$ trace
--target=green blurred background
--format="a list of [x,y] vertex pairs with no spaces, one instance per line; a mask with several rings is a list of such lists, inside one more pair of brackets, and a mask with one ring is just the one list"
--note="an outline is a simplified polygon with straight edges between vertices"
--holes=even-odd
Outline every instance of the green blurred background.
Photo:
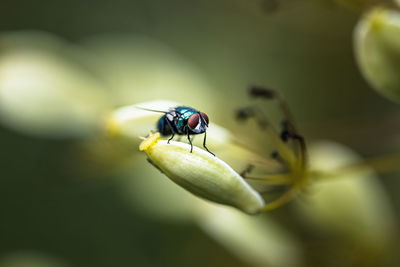
[[[374,156],[397,151],[400,147],[399,129],[400,113],[398,107],[372,90],[363,79],[355,63],[352,48],[352,33],[360,13],[330,1],[306,0],[279,1],[241,0],[163,1],[159,0],[73,1],[3,1],[0,10],[0,31],[38,30],[52,33],[82,48],[96,52],[96,40],[107,38],[121,42],[121,38],[138,37],[153,40],[172,56],[177,66],[182,61],[190,67],[208,90],[179,88],[178,90],[158,89],[152,93],[152,88],[132,89],[132,99],[116,100],[116,105],[134,103],[155,98],[165,98],[182,101],[182,94],[192,104],[202,94],[203,106],[213,122],[223,125],[247,141],[249,130],[233,121],[233,109],[249,102],[246,97],[246,87],[255,84],[276,88],[285,96],[307,140],[329,139],[343,143],[364,156]],[[76,138],[55,139],[32,136],[1,126],[0,131],[0,256],[7,257],[21,253],[37,253],[53,257],[69,266],[249,266],[191,223],[174,223],[146,216],[127,201],[120,193],[127,179],[144,178],[134,172],[131,177],[104,172],[93,180],[92,175],[76,171]],[[279,221],[301,240],[305,251],[304,266],[348,266],[353,263],[336,256],[328,241],[311,235],[308,230],[300,229],[289,215],[287,206],[273,212]],[[397,175],[385,175],[382,180],[396,215],[400,212],[399,182]],[[140,70],[151,78],[157,62]],[[389,266],[398,266],[400,256],[392,254]],[[152,47],[143,47],[144,61],[152,55]],[[103,57],[110,62],[112,58],[94,52],[93,57]],[[95,71],[101,81],[101,71]]]

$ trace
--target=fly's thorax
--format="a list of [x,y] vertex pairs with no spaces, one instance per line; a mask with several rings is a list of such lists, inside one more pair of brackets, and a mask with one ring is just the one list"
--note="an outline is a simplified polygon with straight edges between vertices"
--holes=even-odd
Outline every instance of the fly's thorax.
[[174,121],[177,133],[180,134],[184,134],[186,133],[185,128],[187,124],[187,120],[186,120],[181,117],[178,118],[177,117],[175,121]]
[[198,111],[192,108],[188,107],[177,107],[173,110],[177,113],[179,113],[179,116],[185,120],[188,120],[191,115],[198,112]]

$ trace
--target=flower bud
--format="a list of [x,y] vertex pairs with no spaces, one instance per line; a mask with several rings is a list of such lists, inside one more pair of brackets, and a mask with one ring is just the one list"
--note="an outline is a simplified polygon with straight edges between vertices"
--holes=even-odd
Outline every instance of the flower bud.
[[208,152],[197,147],[193,147],[193,153],[190,152],[191,148],[188,144],[172,141],[168,144],[167,140],[160,140],[160,135],[157,133],[151,135],[140,144],[140,150],[146,153],[151,163],[176,183],[192,193],[203,198],[219,203],[236,207],[245,212],[250,214],[254,214],[260,212],[264,206],[264,202],[261,196],[244,181],[242,177],[238,174],[227,164]]
[[400,16],[399,12],[382,8],[375,8],[364,17],[358,24],[354,32],[355,52],[359,67],[363,75],[373,88],[385,96],[395,101],[400,102],[400,36]]

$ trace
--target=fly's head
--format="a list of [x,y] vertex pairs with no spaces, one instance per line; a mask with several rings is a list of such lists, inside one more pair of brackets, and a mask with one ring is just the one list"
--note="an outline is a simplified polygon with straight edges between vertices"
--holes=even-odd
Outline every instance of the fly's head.
[[205,132],[208,126],[209,122],[208,116],[204,113],[203,112],[199,112],[191,115],[188,120],[188,126],[191,131],[197,134]]

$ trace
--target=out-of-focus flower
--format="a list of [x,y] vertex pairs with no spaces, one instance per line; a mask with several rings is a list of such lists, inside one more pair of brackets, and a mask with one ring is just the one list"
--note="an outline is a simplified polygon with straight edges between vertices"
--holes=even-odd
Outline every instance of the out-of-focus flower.
[[398,11],[380,7],[376,7],[367,13],[360,21],[354,31],[354,50],[360,70],[370,85],[383,95],[394,101],[400,102],[400,78],[399,74],[400,70],[400,14]]
[[198,225],[207,233],[218,242],[231,251],[235,255],[254,266],[286,266],[291,267],[296,266],[300,266],[303,260],[303,252],[300,245],[300,241],[295,238],[292,234],[282,227],[269,216],[250,217],[237,210],[219,206],[206,202],[197,206],[198,211],[195,218]]
[[51,137],[75,137],[96,134],[101,126],[101,119],[108,111],[111,105],[103,85],[85,63],[85,52],[80,48],[66,44],[61,40],[49,34],[34,32],[3,33],[0,38],[0,118],[2,122],[10,127],[26,133]]
[[98,35],[81,41],[82,46],[86,48],[97,57],[91,68],[100,75],[105,84],[112,89],[113,97],[113,103],[117,106],[127,106],[137,103],[157,99],[172,99],[176,102],[180,102],[190,106],[200,107],[204,110],[208,110],[212,107],[213,99],[219,92],[209,84],[200,70],[195,65],[163,43],[151,38],[144,36],[110,34],[106,35]]
[[[361,158],[347,147],[333,142],[324,141],[313,144],[310,148],[311,169],[318,170],[315,177],[316,181],[312,183],[308,191],[296,204],[299,220],[307,223],[316,232],[335,237],[339,240],[348,240],[352,245],[369,254],[369,260],[376,263],[378,257],[382,257],[392,244],[394,232],[396,234],[395,220],[391,206],[377,175],[371,167],[364,166],[360,169],[347,169],[349,165],[356,164],[362,162]],[[364,256],[353,256],[359,263]],[[323,173],[330,173],[334,177],[326,177]]]

